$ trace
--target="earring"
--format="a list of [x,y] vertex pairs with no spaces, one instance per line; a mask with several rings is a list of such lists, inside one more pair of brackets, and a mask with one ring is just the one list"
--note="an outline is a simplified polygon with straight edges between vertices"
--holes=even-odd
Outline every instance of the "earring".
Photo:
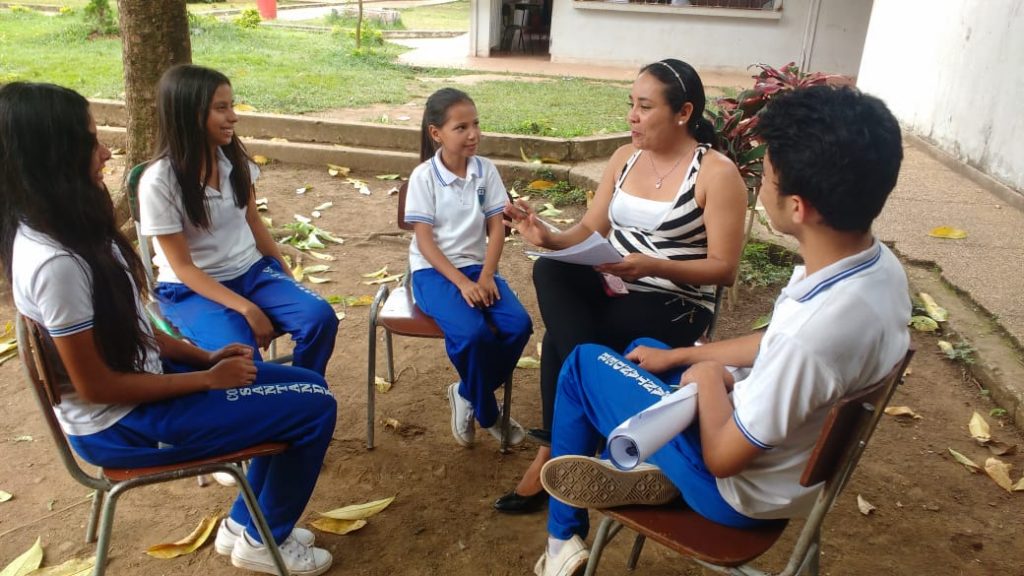
[[684,124],[684,122],[682,121],[678,121],[678,125],[680,126],[683,126]]

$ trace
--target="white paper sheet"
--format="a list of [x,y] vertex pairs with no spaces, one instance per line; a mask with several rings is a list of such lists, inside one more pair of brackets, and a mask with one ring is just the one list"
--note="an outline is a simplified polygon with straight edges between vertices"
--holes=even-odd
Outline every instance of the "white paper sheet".
[[[697,407],[697,384],[689,383],[622,423],[610,433],[608,442],[609,456],[612,463],[617,467],[624,470],[630,470],[646,460],[672,438],[690,426],[695,418]],[[726,366],[737,382],[745,378],[751,369]]]
[[622,255],[602,236],[595,232],[585,240],[568,248],[556,251],[546,252],[526,251],[528,255],[550,258],[568,263],[593,266],[610,263],[617,263],[623,260]]
[[625,421],[610,433],[608,443],[610,461],[617,467],[623,470],[631,470],[659,449],[667,442],[686,428],[693,422],[697,407],[697,384],[691,383],[662,398],[658,402]]

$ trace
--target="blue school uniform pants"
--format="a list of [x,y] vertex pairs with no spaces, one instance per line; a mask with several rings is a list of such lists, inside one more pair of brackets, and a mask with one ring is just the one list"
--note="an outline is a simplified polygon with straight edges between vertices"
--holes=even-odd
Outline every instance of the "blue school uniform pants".
[[[220,455],[266,442],[287,442],[288,449],[277,455],[253,458],[247,476],[276,542],[281,543],[289,536],[304,510],[316,483],[336,423],[336,403],[323,378],[310,370],[273,364],[257,363],[258,376],[252,386],[202,392],[138,406],[112,426],[94,434],[68,437],[70,444],[83,459],[94,465],[109,467],[142,467],[162,465]],[[240,494],[230,510],[230,517],[245,527],[248,535],[258,542],[262,541]],[[181,366],[166,363],[167,372],[188,371]],[[159,449],[158,444],[171,445]]]
[[[566,359],[559,376],[555,407],[552,440],[552,458],[567,455],[594,455],[600,441],[622,422],[658,401],[663,396],[658,391],[673,392],[669,384],[678,384],[682,369],[656,376],[638,367],[608,347],[586,343],[577,347]],[[651,456],[649,462],[658,466],[680,491],[688,506],[704,517],[724,525],[741,528],[756,526],[764,522],[744,516],[731,507],[720,494],[714,478],[704,464],[700,443],[699,424],[695,422]],[[549,505],[548,533],[559,539],[568,539],[575,534],[585,539],[589,530],[588,510],[573,507],[552,498]],[[625,353],[640,345],[669,349],[667,345],[652,339],[643,338],[633,342]]]
[[[289,333],[295,342],[292,365],[309,369],[323,375],[334,348],[339,322],[333,308],[313,291],[295,281],[282,271],[280,264],[275,258],[263,257],[241,276],[220,283],[226,287],[257,305],[280,333]],[[257,360],[262,360],[252,331],[245,318],[239,313],[196,293],[183,283],[159,282],[154,291],[160,303],[162,313],[183,335],[197,346],[207,350],[215,350],[232,343],[243,343],[252,347]]]
[[[458,393],[472,404],[477,422],[484,428],[494,426],[500,413],[493,393],[512,373],[532,332],[532,323],[529,316],[504,279],[497,275],[493,276],[501,297],[491,307],[473,308],[468,305],[455,285],[432,267],[413,272],[413,294],[417,306],[437,323],[443,332],[447,354],[460,377]],[[469,265],[458,270],[475,282],[480,277],[482,265]]]

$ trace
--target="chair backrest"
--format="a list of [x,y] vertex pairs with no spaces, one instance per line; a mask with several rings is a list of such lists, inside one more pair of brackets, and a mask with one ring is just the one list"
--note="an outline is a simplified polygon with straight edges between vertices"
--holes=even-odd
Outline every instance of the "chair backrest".
[[136,232],[138,249],[142,261],[147,283],[147,288],[150,292],[155,285],[155,278],[153,273],[152,252],[148,237],[142,234],[140,221],[141,217],[139,203],[138,188],[142,175],[150,163],[144,162],[133,167],[129,172],[125,180],[130,211]]
[[105,489],[110,484],[106,479],[88,474],[83,470],[75,458],[53,409],[61,403],[61,396],[55,376],[60,362],[59,357],[55,359],[44,341],[42,333],[34,321],[20,314],[16,318],[16,330],[19,353],[25,377],[33,392],[64,465],[67,470],[75,480],[88,487]]

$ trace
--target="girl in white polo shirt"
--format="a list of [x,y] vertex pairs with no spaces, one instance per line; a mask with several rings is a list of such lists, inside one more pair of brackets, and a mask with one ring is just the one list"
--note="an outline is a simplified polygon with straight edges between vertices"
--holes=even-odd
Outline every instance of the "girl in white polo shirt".
[[265,349],[276,335],[289,332],[295,343],[293,364],[324,374],[335,343],[339,320],[330,305],[315,293],[293,280],[279,249],[259,217],[255,205],[254,183],[260,173],[234,131],[237,118],[233,109],[233,94],[229,79],[217,71],[193,65],[181,65],[166,71],[158,87],[157,108],[159,124],[158,154],[141,178],[139,189],[142,233],[156,238],[154,260],[160,270],[154,290],[166,318],[199,347],[213,350],[233,341]]
[[[507,201],[507,192],[492,162],[475,154],[480,137],[479,121],[474,102],[466,93],[447,87],[432,94],[425,105],[421,136],[421,164],[411,173],[404,220],[414,225],[415,235],[410,247],[413,294],[419,307],[436,321],[444,333],[447,353],[461,379],[448,388],[453,435],[460,444],[469,448],[475,440],[474,420],[494,437],[501,439],[500,411],[493,392],[510,376],[532,332],[532,321],[497,269],[504,241],[503,209]],[[526,436],[520,425],[512,419],[509,444],[519,444]]]

